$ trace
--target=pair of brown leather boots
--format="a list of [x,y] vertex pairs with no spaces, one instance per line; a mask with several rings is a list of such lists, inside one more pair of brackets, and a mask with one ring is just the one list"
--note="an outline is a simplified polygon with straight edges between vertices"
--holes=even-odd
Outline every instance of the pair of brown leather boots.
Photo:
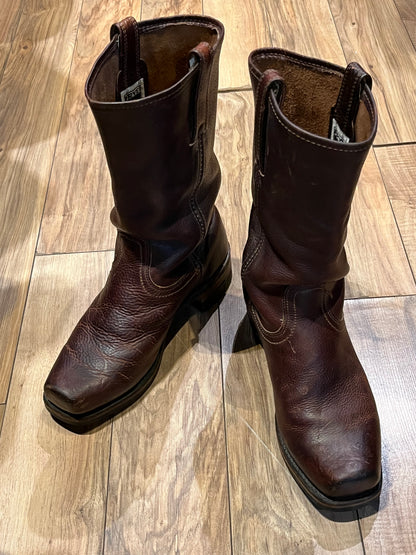
[[[283,456],[297,483],[318,507],[341,509],[358,507],[379,496],[381,484],[380,437],[378,414],[367,379],[353,348],[343,320],[344,278],[348,271],[344,244],[352,199],[360,171],[376,134],[377,118],[370,78],[356,62],[342,67],[270,47],[250,53],[249,66],[255,100],[255,127],[252,188],[253,202],[247,243],[243,254],[242,277],[247,309],[244,325],[264,348],[274,389],[277,435]],[[137,23],[130,17],[111,27],[111,41],[97,60],[86,83],[86,95],[101,134],[111,175],[115,205],[110,218],[118,230],[113,266],[106,284],[79,322],[59,356],[45,384],[45,406],[60,424],[78,433],[91,429],[128,407],[148,389],[158,370],[165,347],[195,311],[213,313],[224,297],[231,278],[229,246],[221,219],[214,204],[220,185],[220,168],[213,151],[215,128],[219,58],[224,29],[220,22],[203,16],[181,16]]]

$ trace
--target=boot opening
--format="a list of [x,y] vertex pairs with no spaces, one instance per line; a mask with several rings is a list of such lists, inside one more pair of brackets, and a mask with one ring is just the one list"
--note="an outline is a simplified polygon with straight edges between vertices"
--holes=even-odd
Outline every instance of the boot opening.
[[[139,22],[138,27],[140,46],[140,58],[147,70],[146,83],[146,90],[143,96],[149,96],[164,91],[185,77],[193,67],[192,59],[189,53],[202,42],[208,43],[211,49],[215,46],[219,38],[219,30],[213,26],[190,23],[173,23],[153,27],[142,26]],[[94,77],[88,90],[88,94],[92,100],[103,102],[115,102],[119,100],[117,92],[117,82],[119,70],[119,48],[116,36],[108,48],[102,64],[94,69]]]
[[[330,136],[328,130],[331,126],[331,112],[337,101],[343,79],[343,72],[330,65],[320,64],[312,59],[308,62],[283,51],[278,54],[253,56],[253,61],[256,67],[262,74],[268,69],[275,69],[281,76],[285,83],[285,91],[280,106],[283,113],[290,121],[302,129],[319,136],[327,138]],[[374,118],[363,93],[354,123],[354,135],[341,142],[359,142],[368,139],[372,132],[374,124]]]

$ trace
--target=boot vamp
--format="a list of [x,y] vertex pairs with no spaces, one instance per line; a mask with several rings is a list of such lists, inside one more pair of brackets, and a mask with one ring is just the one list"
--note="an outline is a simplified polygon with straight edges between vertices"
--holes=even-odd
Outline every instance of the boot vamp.
[[289,451],[289,455],[302,472],[321,492],[330,497],[339,498],[359,495],[376,486],[380,479],[380,436],[378,416],[373,396],[365,374],[354,350],[341,315],[337,318],[331,311],[324,308],[325,291],[317,289],[310,291],[293,288],[281,305],[285,307],[279,319],[280,327],[268,322],[275,334],[260,331],[273,385],[279,438],[283,448]]
[[145,261],[139,246],[119,238],[117,243],[115,260],[106,285],[80,320],[58,358],[45,384],[45,393],[48,399],[64,411],[80,414],[91,411],[115,399],[136,385],[157,361],[158,354],[165,341],[175,313],[198,281],[198,277],[195,271],[161,281],[156,283],[152,279],[152,269]]

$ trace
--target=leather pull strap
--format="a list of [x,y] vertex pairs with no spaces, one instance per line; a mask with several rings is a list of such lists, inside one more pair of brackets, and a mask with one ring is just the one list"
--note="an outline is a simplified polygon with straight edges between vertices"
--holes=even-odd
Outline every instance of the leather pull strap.
[[347,142],[354,141],[354,126],[363,90],[366,85],[371,89],[372,83],[371,77],[357,62],[352,62],[347,67],[345,71],[337,101],[331,112],[331,117],[329,137],[340,142]]
[[140,58],[140,40],[137,22],[133,17],[128,17],[117,23],[113,24],[110,31],[110,37],[112,40],[114,36],[118,35],[119,55],[119,72],[117,86],[117,99],[124,101],[145,97],[146,92],[147,73],[145,64]]
[[255,118],[255,132],[254,155],[254,161],[260,172],[264,172],[266,137],[266,128],[268,109],[268,100],[270,91],[273,90],[278,102],[281,101],[284,90],[284,81],[278,72],[274,69],[268,69],[263,74],[257,88],[256,95]]
[[196,136],[201,126],[206,120],[207,114],[205,113],[207,109],[206,100],[207,102],[208,84],[209,73],[208,68],[212,55],[210,44],[206,42],[201,42],[189,52],[189,65],[191,70],[197,64],[199,68],[199,72],[192,105],[190,117],[191,123],[191,145],[195,140]]

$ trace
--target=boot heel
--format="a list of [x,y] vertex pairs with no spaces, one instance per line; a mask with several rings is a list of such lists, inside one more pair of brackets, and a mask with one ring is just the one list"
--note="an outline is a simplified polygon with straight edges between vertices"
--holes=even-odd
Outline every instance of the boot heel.
[[254,325],[249,317],[247,312],[244,317],[241,321],[237,330],[234,341],[233,346],[232,352],[240,352],[255,346],[261,344],[257,331]]

